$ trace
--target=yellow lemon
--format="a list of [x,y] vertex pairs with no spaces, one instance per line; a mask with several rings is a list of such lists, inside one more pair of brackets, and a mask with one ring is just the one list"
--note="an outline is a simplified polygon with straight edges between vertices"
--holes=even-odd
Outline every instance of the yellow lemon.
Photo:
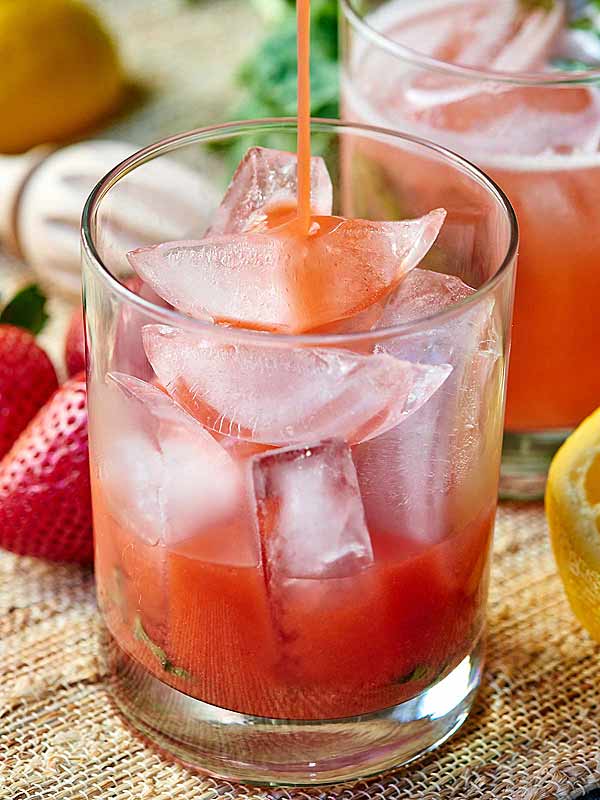
[[95,13],[79,0],[0,0],[0,152],[11,153],[22,152],[37,144],[62,140],[82,132],[118,106],[122,89],[122,73],[115,44]]
[[567,440],[554,457],[549,474],[546,495],[546,510],[555,557],[566,592],[573,611],[594,639],[600,642],[600,408],[587,418]]

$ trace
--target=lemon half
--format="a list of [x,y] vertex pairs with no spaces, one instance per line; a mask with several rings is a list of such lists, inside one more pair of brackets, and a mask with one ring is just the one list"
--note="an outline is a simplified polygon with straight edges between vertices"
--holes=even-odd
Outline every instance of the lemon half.
[[573,611],[594,639],[600,642],[600,408],[595,413],[588,417],[566,441],[554,457],[549,473],[546,494],[546,510],[552,544],[560,575]]

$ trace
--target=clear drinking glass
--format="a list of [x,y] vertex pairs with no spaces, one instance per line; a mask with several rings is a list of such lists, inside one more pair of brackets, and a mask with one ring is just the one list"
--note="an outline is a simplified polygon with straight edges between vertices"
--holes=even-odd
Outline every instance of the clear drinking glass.
[[[506,427],[500,488],[504,497],[531,498],[542,495],[550,459],[567,434],[600,403],[600,372],[596,356],[600,299],[600,241],[595,232],[600,221],[598,183],[600,179],[600,71],[569,73],[553,71],[519,72],[519,59],[536,41],[522,41],[498,71],[470,68],[442,62],[411,49],[418,40],[433,48],[454,24],[457,39],[461,36],[460,15],[471,6],[496,10],[496,5],[474,0],[341,0],[342,24],[344,118],[398,129],[436,141],[474,161],[504,189],[517,213],[521,235],[512,339],[511,365],[507,393]],[[420,15],[420,24],[407,32],[407,23]],[[487,23],[487,35],[499,36],[493,22]],[[485,28],[477,43],[483,49]]]
[[[105,623],[114,697],[128,720],[165,751],[210,774],[252,782],[304,784],[335,781],[372,773],[412,759],[446,739],[465,720],[480,682],[490,547],[496,507],[517,233],[513,210],[497,187],[472,165],[438,147],[392,132],[337,122],[313,121],[313,143],[325,157],[334,185],[334,212],[379,220],[416,216],[439,205],[449,210],[440,239],[415,274],[431,291],[406,300],[407,320],[396,327],[356,333],[290,336],[219,326],[179,314],[134,281],[122,284],[125,251],[155,241],[168,205],[172,240],[201,236],[232,174],[214,154],[214,145],[274,142],[282,149],[295,150],[296,121],[274,120],[232,124],[180,135],[144,149],[117,167],[97,186],[86,206],[83,222],[84,291],[88,355],[89,417],[98,596]],[[405,392],[405,410],[395,424],[381,422],[346,442],[341,432],[348,420],[385,419],[386,398]],[[455,280],[426,270],[459,277],[477,290],[453,303]],[[164,385],[180,404],[171,401],[149,364],[147,352],[171,375]],[[403,209],[385,201],[404,175]],[[173,199],[155,190],[159,172]],[[265,428],[278,448],[260,442]],[[403,388],[399,371],[414,381]]]

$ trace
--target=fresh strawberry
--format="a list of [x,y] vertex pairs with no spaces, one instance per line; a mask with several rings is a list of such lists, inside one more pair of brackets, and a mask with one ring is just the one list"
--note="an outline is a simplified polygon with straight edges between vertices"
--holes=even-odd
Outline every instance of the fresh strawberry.
[[32,334],[25,330],[11,325],[0,325],[0,458],[8,451],[18,436],[38,410],[58,387],[56,372],[48,356],[36,343]]
[[80,305],[72,314],[66,337],[65,348],[65,362],[68,375],[72,376],[85,369],[85,345],[84,330],[83,309]]
[[20,291],[3,310],[0,316],[0,459],[8,451],[17,437],[36,412],[46,401],[58,385],[54,368],[46,353],[36,344],[33,334],[39,333],[48,318],[45,311],[46,299],[34,283]]
[[90,562],[93,554],[89,466],[88,461],[86,387],[83,372],[64,384],[39,411],[0,463],[0,546],[19,554],[40,557],[56,561]]
[[0,459],[4,456],[18,436],[37,411],[57,388],[58,382],[54,367],[46,354],[36,343],[33,335],[41,330],[47,318],[45,311],[45,298],[36,286],[32,285],[19,292],[0,314]]

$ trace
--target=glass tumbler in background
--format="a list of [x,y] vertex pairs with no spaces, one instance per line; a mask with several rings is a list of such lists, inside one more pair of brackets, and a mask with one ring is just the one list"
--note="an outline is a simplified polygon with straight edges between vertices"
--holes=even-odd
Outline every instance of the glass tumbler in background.
[[[447,41],[466,41],[464,58],[476,59],[499,33],[500,17],[511,13],[511,3],[489,4],[478,0],[341,0],[343,56],[343,109],[345,118],[402,130],[440,143],[474,161],[504,189],[516,211],[521,233],[508,390],[501,492],[506,497],[537,498],[543,493],[549,460],[566,435],[600,403],[600,370],[596,356],[600,299],[600,202],[600,95],[599,70],[576,74],[553,71],[518,72],[524,52],[531,53],[539,44],[534,34],[505,54],[497,72],[486,62],[483,70],[440,61],[418,50],[422,45],[433,52]],[[498,17],[483,18],[481,31],[472,24],[474,41],[469,45],[468,15],[476,17],[481,9]],[[405,177],[401,174],[389,202],[402,202]],[[390,178],[394,168],[382,160],[380,166]]]
[[[408,761],[445,740],[465,720],[480,682],[490,548],[496,506],[517,235],[514,213],[500,191],[479,170],[439,147],[383,130],[334,122],[313,121],[312,134],[333,179],[334,213],[380,220],[415,216],[440,205],[449,211],[442,233],[425,261],[406,278],[377,330],[292,336],[215,325],[178,313],[134,279],[123,286],[124,252],[152,241],[153,222],[162,219],[166,201],[148,191],[160,169],[166,184],[186,183],[176,206],[169,204],[173,239],[201,238],[231,175],[214,155],[214,145],[274,142],[283,150],[295,151],[296,122],[283,120],[234,124],[184,134],[146,148],[113,170],[94,190],[83,216],[83,247],[96,574],[115,699],[128,720],[166,752],[211,774],[252,782],[306,784],[350,779]],[[407,202],[401,214],[384,199],[405,172]],[[377,161],[382,153],[393,172],[393,187]],[[402,410],[391,424],[389,406],[402,395]]]

